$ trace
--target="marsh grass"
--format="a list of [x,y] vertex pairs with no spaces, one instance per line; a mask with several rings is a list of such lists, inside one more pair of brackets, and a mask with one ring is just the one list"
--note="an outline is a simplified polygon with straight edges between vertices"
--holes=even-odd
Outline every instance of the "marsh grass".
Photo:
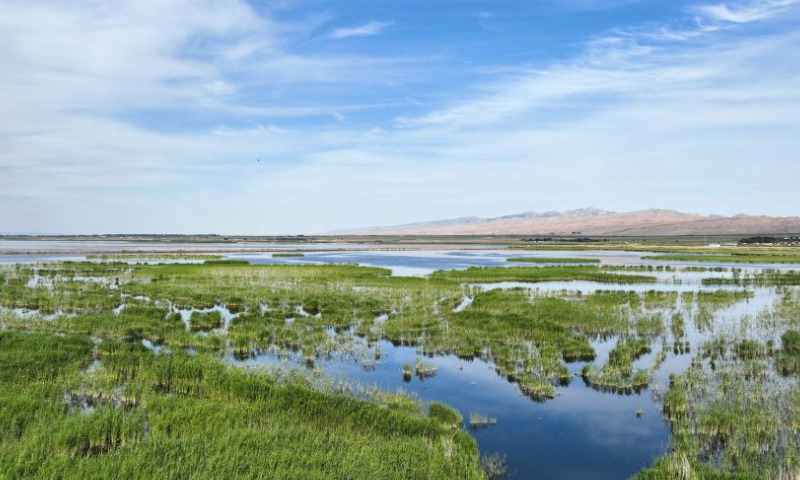
[[600,367],[590,364],[583,367],[581,375],[588,386],[601,390],[627,394],[638,392],[647,387],[651,381],[654,372],[665,358],[666,351],[663,347],[661,352],[657,355],[653,365],[647,369],[639,368],[634,370],[633,365],[634,361],[651,351],[650,340],[643,338],[626,338],[618,341],[617,345],[610,351],[608,361]]
[[796,286],[800,285],[800,271],[783,271],[766,269],[759,272],[748,275],[735,275],[730,278],[708,278],[702,280],[703,285],[729,285],[746,287],[747,286]]
[[[399,395],[369,393],[339,384],[326,386],[274,372],[256,372],[228,366],[220,359],[249,358],[260,352],[274,352],[279,358],[298,357],[315,364],[320,359],[354,359],[368,365],[380,357],[377,340],[415,347],[419,355],[454,354],[464,359],[483,358],[533,400],[546,401],[572,380],[567,363],[596,361],[592,339],[619,339],[605,364],[585,366],[582,377],[592,388],[622,394],[645,389],[668,354],[696,353],[690,370],[674,377],[663,398],[664,412],[674,431],[672,450],[640,478],[675,478],[676,472],[702,478],[772,478],[793,471],[798,431],[798,316],[800,295],[788,286],[774,289],[783,295],[770,311],[721,330],[718,316],[728,307],[752,298],[753,289],[686,292],[626,292],[623,287],[609,291],[544,293],[529,289],[482,290],[471,282],[592,280],[610,283],[656,281],[652,277],[587,266],[487,268],[435,273],[428,278],[392,277],[390,270],[349,265],[256,265],[233,263],[135,265],[119,262],[64,262],[0,268],[0,306],[35,310],[40,314],[24,317],[7,310],[0,313],[3,328],[32,333],[0,332],[0,443],[0,470],[18,478],[111,478],[140,465],[143,478],[186,478],[222,474],[240,478],[480,478],[475,442],[460,429],[461,414],[432,403],[427,409]],[[432,364],[420,359],[403,367],[404,378],[431,371]],[[237,313],[224,330],[219,312],[196,312],[216,306]],[[715,338],[694,348],[693,328]],[[177,310],[196,310],[187,330]],[[732,278],[749,283],[756,275],[732,270]],[[649,365],[639,365],[644,354],[661,344]],[[143,340],[159,346],[156,352],[144,347]],[[766,425],[766,417],[778,418],[778,425]],[[731,423],[756,412],[742,425]],[[466,297],[474,300],[454,312]],[[757,328],[759,335],[743,334]]]
[[593,266],[558,266],[554,267],[471,267],[465,270],[456,270],[438,271],[431,275],[432,280],[447,280],[472,283],[484,283],[514,281],[523,282],[568,281],[579,280],[610,283],[655,283],[657,278],[649,276],[622,274],[613,273]]
[[434,364],[425,361],[419,358],[415,359],[414,373],[421,379],[431,378],[437,374],[438,368]]
[[495,454],[489,454],[481,455],[480,460],[480,467],[487,480],[493,480],[506,477],[508,472],[506,456],[495,452]]
[[601,263],[599,259],[589,258],[574,258],[552,257],[510,257],[505,260],[509,262],[522,263],[554,264],[568,264],[572,263],[583,264]]
[[[780,349],[775,340],[776,330],[788,325],[797,325],[798,290],[785,290],[773,309],[754,319],[744,320],[757,323],[750,326],[763,330],[758,339],[743,335],[742,329],[723,332],[702,343],[689,369],[682,374],[671,376],[668,389],[663,398],[663,411],[671,426],[672,435],[670,452],[637,476],[637,480],[663,480],[675,478],[746,480],[761,480],[791,478],[800,472],[800,384],[796,370],[800,333],[790,328],[780,333]],[[711,298],[725,302],[724,296],[712,293]]]
[[474,412],[470,413],[469,420],[469,427],[473,430],[479,430],[487,428],[493,426],[497,424],[497,417],[489,417],[488,415]]
[[200,312],[196,311],[191,313],[189,324],[192,332],[207,332],[219,328],[223,325],[223,319],[220,311]]
[[[179,352],[159,356],[130,342],[103,341],[99,347],[100,368],[90,373],[86,369],[92,358],[94,345],[88,337],[0,332],[0,444],[0,471],[9,478],[61,478],[65,479],[110,478],[153,478],[250,478],[303,479],[310,478],[397,479],[415,478],[482,479],[475,441],[453,425],[455,421],[436,407],[428,418],[420,413],[418,405],[404,401],[387,400],[377,403],[311,389],[303,377],[276,378],[272,373],[246,371],[225,366],[216,358],[202,354],[194,356]],[[71,407],[73,395],[64,396],[64,390],[83,392],[81,398],[94,398],[91,408]]]
[[225,258],[221,255],[207,254],[187,254],[183,253],[167,254],[141,253],[143,254],[108,254],[86,255],[87,260],[119,261],[126,260],[171,260],[176,261],[181,260],[186,261],[191,260],[195,261],[218,260]]
[[[519,384],[521,390],[536,400],[555,397],[557,386],[571,381],[564,362],[593,360],[595,353],[588,343],[588,336],[635,333],[649,335],[663,331],[663,322],[659,316],[635,313],[641,307],[640,295],[623,292],[601,292],[576,298],[532,297],[523,290],[485,292],[463,285],[461,281],[509,275],[544,280],[589,278],[610,281],[636,281],[640,276],[615,274],[592,267],[550,267],[479,269],[462,272],[437,272],[428,279],[391,277],[389,270],[348,265],[256,265],[229,263],[140,265],[79,263],[42,266],[38,274],[59,278],[74,276],[121,277],[123,281],[117,288],[84,282],[56,281],[51,289],[32,289],[25,286],[33,271],[17,270],[0,288],[0,305],[9,297],[25,304],[54,309],[63,307],[75,314],[46,321],[12,320],[7,324],[15,328],[133,340],[146,339],[160,345],[221,351],[232,349],[236,358],[248,358],[260,351],[278,348],[286,352],[300,352],[308,364],[345,352],[369,365],[379,352],[366,352],[353,341],[353,333],[371,342],[384,338],[400,345],[415,346],[423,354],[453,353],[463,358],[483,358],[495,363],[498,373]],[[217,305],[238,313],[224,333],[218,329],[223,324],[219,312],[193,312],[188,332],[172,309],[205,310]],[[435,372],[422,363],[403,372],[407,380],[416,372],[422,379]],[[475,301],[458,311],[452,311],[467,296]],[[124,308],[111,315],[106,314],[124,303]],[[198,337],[197,332],[216,333]]]

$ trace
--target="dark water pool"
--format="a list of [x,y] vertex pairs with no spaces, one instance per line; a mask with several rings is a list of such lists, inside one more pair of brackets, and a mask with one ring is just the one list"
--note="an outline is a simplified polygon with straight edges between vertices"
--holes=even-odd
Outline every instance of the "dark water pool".
[[[356,381],[364,385],[374,385],[385,391],[401,390],[418,395],[423,401],[441,401],[459,409],[467,422],[471,413],[480,413],[497,419],[497,425],[471,431],[483,453],[499,452],[506,455],[511,478],[526,479],[602,480],[621,480],[633,475],[663,453],[669,442],[669,428],[662,418],[660,407],[649,391],[625,396],[597,391],[587,387],[581,378],[574,378],[569,386],[560,388],[558,397],[545,403],[538,403],[520,393],[516,385],[499,376],[490,363],[480,360],[465,360],[452,356],[420,357],[412,347],[395,346],[388,342],[380,342],[381,361],[371,369],[365,369],[358,360],[323,361],[318,364],[327,374]],[[438,367],[435,377],[424,379],[413,376],[409,382],[403,381],[402,366],[406,363],[413,364],[418,357]],[[272,355],[268,354],[239,363],[252,366],[272,365],[280,362]]]

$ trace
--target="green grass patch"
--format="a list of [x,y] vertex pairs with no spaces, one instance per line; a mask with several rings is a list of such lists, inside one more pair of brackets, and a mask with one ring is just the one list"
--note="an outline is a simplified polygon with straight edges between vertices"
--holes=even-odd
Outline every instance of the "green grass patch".
[[143,253],[141,254],[106,254],[88,255],[85,257],[89,260],[120,261],[123,260],[199,260],[203,261],[208,260],[218,260],[224,258],[222,255],[204,254],[197,254],[171,253],[165,254]]
[[656,278],[651,276],[622,274],[605,271],[596,267],[586,266],[560,266],[556,267],[472,267],[464,270],[435,271],[430,278],[434,280],[448,280],[469,283],[487,283],[512,281],[523,282],[568,281],[579,280],[610,283],[656,283]]
[[512,257],[505,259],[509,262],[524,263],[556,264],[565,264],[576,263],[581,264],[600,263],[600,259],[586,258],[564,258],[552,257],[548,258],[544,257]]
[[430,418],[408,403],[389,401],[366,401],[339,394],[314,390],[301,378],[285,377],[279,380],[271,374],[230,368],[208,355],[191,356],[181,352],[157,356],[135,344],[106,341],[99,346],[101,365],[94,373],[81,373],[92,359],[92,343],[88,337],[58,337],[49,335],[0,332],[0,470],[5,478],[46,479],[94,479],[117,478],[158,479],[200,478],[283,479],[390,479],[427,478],[482,480],[475,440],[456,427],[445,406],[435,407]]

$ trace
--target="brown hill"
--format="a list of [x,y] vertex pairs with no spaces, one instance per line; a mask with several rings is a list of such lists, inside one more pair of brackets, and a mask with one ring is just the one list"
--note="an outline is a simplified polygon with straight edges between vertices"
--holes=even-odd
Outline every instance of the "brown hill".
[[565,235],[573,234],[619,236],[721,235],[732,234],[773,234],[800,233],[800,217],[778,217],[745,215],[741,214],[729,217],[714,215],[707,216],[670,210],[654,209],[623,213],[591,208],[543,213],[530,212],[494,218],[469,217],[385,227],[372,227],[335,233],[359,235]]

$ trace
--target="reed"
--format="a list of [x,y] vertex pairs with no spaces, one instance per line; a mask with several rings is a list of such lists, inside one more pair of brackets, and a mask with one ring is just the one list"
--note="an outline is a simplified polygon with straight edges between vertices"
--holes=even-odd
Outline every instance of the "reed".
[[497,417],[490,417],[484,414],[474,412],[470,413],[469,420],[469,425],[471,429],[476,430],[484,429],[497,424]]
[[384,393],[371,402],[342,394],[315,390],[304,377],[230,368],[211,355],[177,352],[157,356],[137,343],[104,341],[97,346],[100,367],[88,371],[95,347],[88,337],[0,332],[0,471],[9,478],[214,478],[276,479],[329,478],[377,479],[428,478],[483,480],[475,441],[454,425],[453,413],[442,406],[432,408],[431,416],[424,416],[414,404]]

